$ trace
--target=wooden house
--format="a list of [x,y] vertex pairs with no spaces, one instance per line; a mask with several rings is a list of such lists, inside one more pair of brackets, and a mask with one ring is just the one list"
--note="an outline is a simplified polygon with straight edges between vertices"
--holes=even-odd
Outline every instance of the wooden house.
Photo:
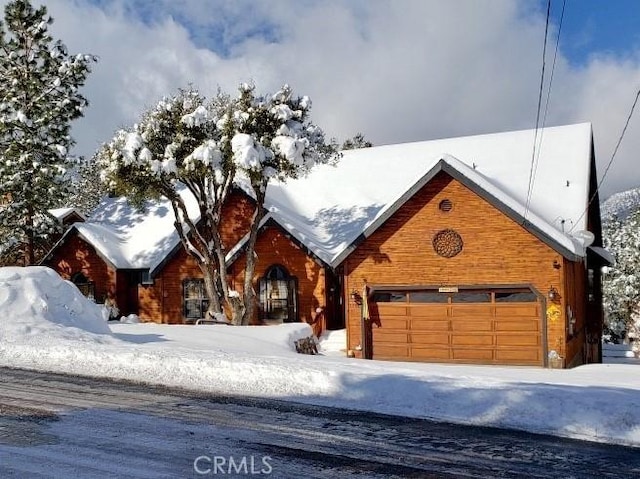
[[[322,165],[303,178],[269,185],[266,205],[269,212],[263,221],[256,249],[258,260],[254,282],[259,302],[254,324],[304,321],[334,329],[347,327],[347,348],[357,358],[562,367],[601,361],[600,342],[603,322],[600,268],[611,260],[603,248],[591,125],[583,124],[541,129],[534,152],[535,131],[530,130],[385,146],[346,151],[337,166]],[[144,320],[168,323],[191,322],[203,316],[207,303],[199,270],[181,249],[168,203],[159,202],[138,213],[123,198],[106,199],[87,222],[73,225],[44,261],[65,277],[93,283],[96,300],[115,300],[123,314],[136,313]],[[241,290],[244,267],[243,247],[253,203],[239,188],[223,215],[224,241],[229,248],[226,270],[234,289]]]

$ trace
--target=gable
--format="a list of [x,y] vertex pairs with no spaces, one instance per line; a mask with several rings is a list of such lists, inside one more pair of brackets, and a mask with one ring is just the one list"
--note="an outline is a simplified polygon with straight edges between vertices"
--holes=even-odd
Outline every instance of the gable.
[[[548,271],[554,278],[558,274],[552,267],[553,260],[559,257],[556,251],[461,182],[442,170],[421,188],[378,228],[358,245],[343,263],[348,272],[358,271],[366,276],[362,277],[371,283],[426,284],[471,284],[522,283],[524,278],[529,278],[531,268]],[[453,231],[461,240],[460,249],[449,256],[449,250],[437,248],[434,240],[442,231]]]

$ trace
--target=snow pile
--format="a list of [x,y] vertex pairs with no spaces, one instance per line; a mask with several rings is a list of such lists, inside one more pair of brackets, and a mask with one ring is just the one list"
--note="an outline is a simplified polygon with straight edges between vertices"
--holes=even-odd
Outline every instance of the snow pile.
[[346,329],[339,330],[328,330],[324,331],[319,339],[320,350],[321,354],[336,356],[346,356],[346,347],[347,343],[346,334]]
[[103,320],[100,306],[87,299],[72,283],[64,280],[55,272],[47,267],[10,267],[0,268],[0,335],[3,341],[15,341],[22,340],[26,337],[45,342],[48,334],[60,335],[69,338],[81,338],[90,339],[91,335],[111,335],[110,330]]

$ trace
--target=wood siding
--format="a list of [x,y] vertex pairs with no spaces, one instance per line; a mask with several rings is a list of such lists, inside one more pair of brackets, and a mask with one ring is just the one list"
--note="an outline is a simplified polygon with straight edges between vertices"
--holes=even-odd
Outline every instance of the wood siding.
[[70,280],[73,275],[80,272],[90,281],[94,283],[96,301],[102,303],[105,299],[116,300],[116,273],[97,253],[95,249],[76,234],[70,236],[53,254],[45,264],[53,269],[65,279]]
[[[562,257],[550,247],[534,236],[491,204],[445,173],[440,173],[410,199],[370,237],[365,240],[343,263],[345,273],[344,296],[349,299],[351,291],[362,291],[364,282],[374,285],[419,285],[452,286],[530,285],[544,297],[552,285],[564,296],[564,273],[566,268]],[[452,258],[441,257],[433,250],[432,237],[442,229],[453,229],[461,235],[464,243],[462,251]],[[564,312],[559,319],[547,322],[547,329],[542,334],[547,339],[546,349],[556,349],[563,357],[566,353]],[[353,349],[361,343],[360,307],[350,298],[347,310],[348,349]],[[449,212],[440,211],[438,204],[445,199],[451,200],[452,208]],[[543,298],[542,309],[546,308],[546,302]]]
[[[311,323],[315,318],[316,308],[326,308],[325,295],[326,284],[324,267],[319,264],[304,251],[278,227],[267,227],[260,233],[256,245],[257,262],[254,277],[254,285],[257,291],[257,281],[264,276],[267,269],[271,266],[277,264],[284,266],[291,276],[296,276],[298,283],[298,299],[299,321]],[[231,267],[230,272],[234,282],[234,289],[242,291],[246,261],[243,254]],[[258,322],[256,317],[253,322]]]
[[[197,278],[203,278],[203,274],[194,259],[188,256],[180,243],[174,253],[157,275],[152,285],[139,285],[138,290],[139,315],[141,320],[173,324],[179,324],[184,322],[183,313],[183,280]],[[225,248],[230,249],[248,232],[254,208],[254,202],[245,194],[239,191],[235,191],[230,194],[228,201],[223,208],[223,219],[220,224],[220,235]]]

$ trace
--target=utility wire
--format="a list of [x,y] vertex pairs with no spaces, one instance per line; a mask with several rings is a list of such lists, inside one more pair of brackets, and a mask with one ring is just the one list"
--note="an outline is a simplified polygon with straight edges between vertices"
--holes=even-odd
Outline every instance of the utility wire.
[[539,90],[537,112],[532,154],[526,202],[524,215],[523,218],[523,222],[526,222],[526,217],[529,210],[533,184],[532,184],[535,160],[536,156],[536,148],[539,126],[540,116],[544,86],[544,78],[546,59],[545,61],[547,41],[551,4],[551,0],[548,0],[547,5],[546,19],[544,41],[543,45],[542,66],[540,85]]
[[559,45],[560,34],[561,34],[564,15],[565,12],[566,0],[563,0],[562,11],[561,11],[554,55],[548,87],[547,92],[545,107],[540,133],[540,136],[537,148],[537,152],[531,185],[531,196],[533,193],[533,189],[535,182],[537,170],[539,162],[543,139],[544,132],[550,99],[551,91],[554,75]]
[[640,88],[636,94],[636,95],[633,103],[620,136],[618,140],[612,155],[605,169],[601,178],[596,187],[596,189],[583,212],[569,232],[570,233],[585,215],[588,211],[590,206],[598,195],[599,190],[607,175],[611,167],[627,130],[640,96]]

